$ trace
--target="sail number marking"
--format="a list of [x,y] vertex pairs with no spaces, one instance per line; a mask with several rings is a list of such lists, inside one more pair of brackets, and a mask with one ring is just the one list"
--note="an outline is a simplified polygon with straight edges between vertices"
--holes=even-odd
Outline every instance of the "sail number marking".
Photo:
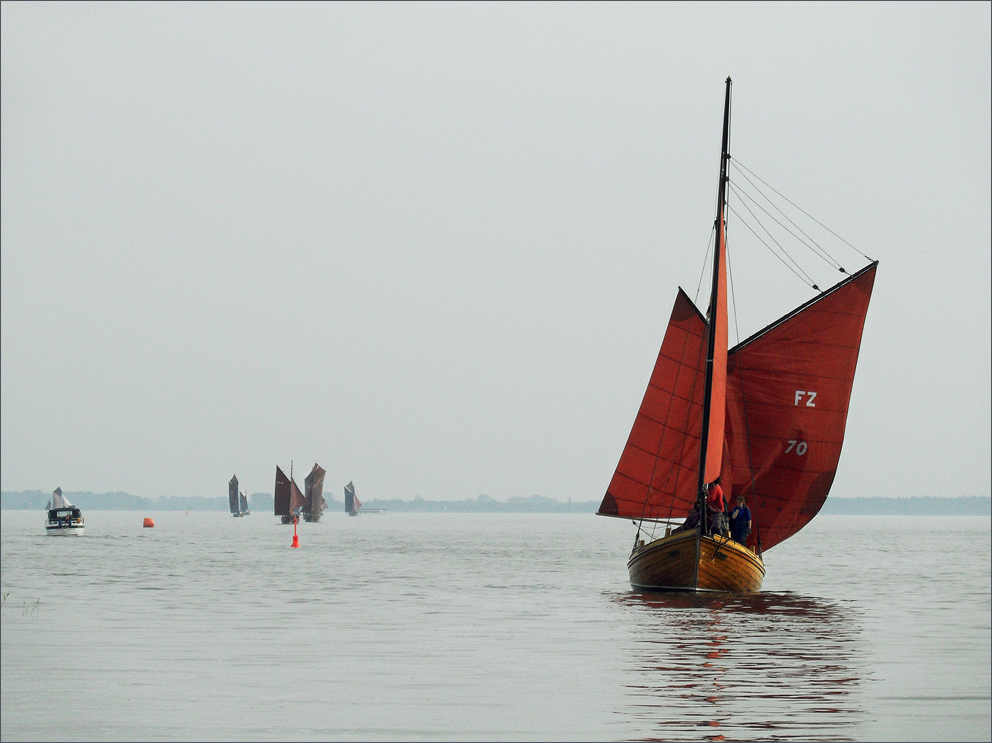
[[812,391],[795,390],[794,406],[799,406],[805,399],[805,407],[815,407],[815,403],[814,401],[818,392]]
[[807,452],[808,448],[807,442],[800,440],[789,440],[785,453],[795,451],[796,455],[802,456]]

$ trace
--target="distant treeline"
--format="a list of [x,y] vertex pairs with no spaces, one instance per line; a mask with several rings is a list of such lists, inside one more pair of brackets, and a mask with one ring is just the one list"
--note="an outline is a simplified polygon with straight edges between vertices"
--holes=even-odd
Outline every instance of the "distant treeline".
[[891,498],[879,497],[841,498],[828,498],[820,512],[827,515],[992,515],[992,498],[977,496],[962,496],[949,498],[925,497]]
[[[229,500],[225,497],[216,498],[200,497],[168,497],[148,498],[121,492],[104,493],[80,492],[67,491],[62,494],[74,505],[84,510],[149,511],[229,511]],[[51,499],[51,494],[40,491],[0,492],[0,509],[19,510],[43,510]],[[273,511],[273,495],[268,493],[255,493],[248,497],[250,510]],[[337,506],[343,511],[343,502],[329,501],[329,507]]]
[[[564,503],[540,496],[514,497],[505,502],[498,501],[486,495],[481,495],[476,498],[459,501],[431,501],[418,496],[411,501],[398,500],[370,500],[363,503],[363,509],[379,508],[397,512],[511,512],[594,513],[600,501],[570,502]],[[76,506],[84,510],[161,511],[230,511],[228,498],[186,497],[161,497],[154,499],[118,492],[101,494],[68,491],[63,494]],[[41,491],[0,492],[0,508],[14,510],[43,510],[52,495]],[[273,511],[273,494],[259,492],[249,496],[249,508],[260,513]],[[327,498],[328,510],[344,511],[344,502]]]
[[[369,500],[363,503],[363,509],[381,508],[393,512],[539,513],[596,513],[600,501],[575,501],[561,502],[537,495],[512,497],[503,502],[485,495],[458,501],[442,501],[428,500],[418,496],[412,500],[388,499]],[[828,498],[820,512],[827,515],[992,515],[992,499],[978,495],[946,498],[926,497],[891,498]],[[121,492],[98,494],[87,492],[64,492],[65,496],[75,505],[84,510],[159,511],[229,511],[228,498],[186,497],[161,497],[152,499]],[[7,510],[43,510],[52,495],[41,491],[0,492],[0,508]],[[263,513],[273,511],[273,494],[259,492],[248,497],[251,510]],[[343,511],[343,502],[328,499],[328,510]]]
[[414,512],[525,513],[595,513],[601,501],[573,501],[563,502],[537,495],[511,497],[505,502],[496,500],[486,495],[481,495],[473,499],[469,498],[459,501],[435,501],[416,496],[413,500],[383,499],[363,501],[363,509],[381,508],[393,512]]

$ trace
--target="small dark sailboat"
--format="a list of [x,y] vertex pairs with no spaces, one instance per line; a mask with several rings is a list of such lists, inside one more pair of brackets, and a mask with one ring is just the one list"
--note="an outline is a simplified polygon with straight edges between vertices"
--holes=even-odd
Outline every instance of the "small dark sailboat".
[[238,488],[238,480],[235,474],[229,482],[229,506],[232,516],[239,517],[251,515],[247,505],[247,498],[245,493],[241,493]]
[[352,482],[349,482],[345,487],[345,511],[351,516],[357,516],[358,512],[361,507],[361,503],[356,495],[354,486]]
[[364,508],[361,502],[356,495],[353,483],[349,482],[345,489],[345,510],[350,516],[365,515],[382,515],[388,513],[387,509],[382,507],[376,507]]
[[[652,591],[759,591],[765,572],[761,553],[797,533],[817,514],[826,499],[838,465],[863,328],[877,267],[875,260],[728,351],[726,230],[731,84],[727,78],[710,304],[704,316],[680,288],[654,370],[619,462],[598,514],[634,520],[639,530],[627,565],[633,589]],[[706,503],[706,485],[719,481],[731,502],[742,495],[750,505],[752,531],[741,543],[711,531]],[[648,530],[690,516],[697,520],[653,540]]]
[[322,496],[322,491],[325,474],[325,470],[315,463],[312,470],[305,479],[305,487],[304,492],[305,504],[302,511],[303,519],[308,522],[319,522],[322,514],[327,507],[326,499]]
[[274,498],[274,515],[279,516],[282,524],[292,524],[297,522],[301,512],[306,503],[305,498],[292,477],[292,468],[288,478],[278,465],[276,467]]

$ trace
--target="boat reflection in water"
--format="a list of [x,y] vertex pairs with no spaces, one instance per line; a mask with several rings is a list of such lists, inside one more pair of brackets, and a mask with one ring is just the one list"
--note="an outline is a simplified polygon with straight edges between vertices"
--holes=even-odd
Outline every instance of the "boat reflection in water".
[[618,713],[640,718],[641,727],[656,730],[653,739],[768,740],[850,740],[866,721],[862,687],[871,679],[857,610],[836,601],[784,593],[724,594],[627,594],[615,599],[624,608],[631,631],[631,676],[639,682],[628,686],[630,704]]

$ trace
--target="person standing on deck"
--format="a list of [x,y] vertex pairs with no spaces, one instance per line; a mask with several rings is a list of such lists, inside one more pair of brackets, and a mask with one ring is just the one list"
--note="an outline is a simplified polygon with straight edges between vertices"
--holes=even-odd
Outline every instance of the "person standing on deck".
[[710,525],[710,535],[718,535],[727,536],[727,526],[725,513],[726,507],[722,488],[720,485],[720,479],[718,476],[714,481],[707,486],[707,497],[706,502]]
[[737,542],[741,544],[745,543],[751,531],[751,513],[745,503],[745,499],[743,495],[738,495],[736,499],[736,506],[732,511],[730,515],[730,529],[732,538]]

